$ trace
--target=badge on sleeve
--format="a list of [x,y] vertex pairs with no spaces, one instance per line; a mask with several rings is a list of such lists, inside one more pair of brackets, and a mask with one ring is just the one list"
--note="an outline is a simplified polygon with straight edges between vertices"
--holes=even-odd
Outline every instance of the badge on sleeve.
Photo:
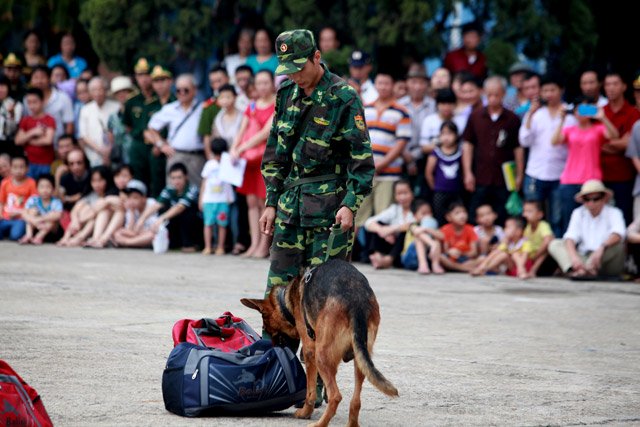
[[365,126],[363,118],[361,115],[358,115],[354,116],[354,121],[356,126],[359,130],[363,131],[365,130]]

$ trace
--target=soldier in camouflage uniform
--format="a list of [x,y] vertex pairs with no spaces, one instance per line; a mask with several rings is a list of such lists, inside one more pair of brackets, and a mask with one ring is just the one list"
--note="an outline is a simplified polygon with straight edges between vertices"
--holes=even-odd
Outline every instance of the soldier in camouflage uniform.
[[271,262],[268,275],[267,294],[273,285],[286,284],[299,273],[301,267],[318,265],[331,256],[348,259],[352,241],[353,218],[364,197],[371,192],[374,165],[368,132],[365,124],[362,104],[354,89],[326,68],[316,47],[313,35],[309,30],[292,30],[280,34],[275,42],[279,63],[276,74],[288,74],[290,79],[282,84],[277,94],[275,118],[268,140],[262,163],[262,173],[267,187],[266,208],[260,220],[261,232],[274,236],[271,251]]

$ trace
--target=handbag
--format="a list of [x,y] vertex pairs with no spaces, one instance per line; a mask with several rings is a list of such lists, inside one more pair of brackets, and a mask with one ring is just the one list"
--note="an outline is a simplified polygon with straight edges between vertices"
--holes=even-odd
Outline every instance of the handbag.
[[305,399],[306,393],[306,376],[299,360],[289,348],[273,347],[269,340],[261,340],[234,352],[225,352],[188,343],[181,343],[172,350],[167,361],[162,380],[163,399],[167,410],[178,415],[191,417],[231,412],[240,415],[283,410]]
[[216,319],[205,318],[197,320],[187,319],[180,320],[175,323],[172,332],[174,346],[186,342],[209,348],[213,348],[227,352],[235,351],[241,348],[252,344],[260,339],[259,334],[245,321],[241,318],[235,316],[229,312],[225,312]]

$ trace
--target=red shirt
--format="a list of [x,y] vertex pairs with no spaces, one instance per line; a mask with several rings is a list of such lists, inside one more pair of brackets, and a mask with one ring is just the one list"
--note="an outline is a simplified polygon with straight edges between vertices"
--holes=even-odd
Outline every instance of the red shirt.
[[30,196],[37,195],[36,182],[31,178],[26,178],[21,184],[16,184],[11,177],[4,178],[0,185],[0,203],[4,206],[1,214],[4,219],[12,219],[12,214],[21,212]]
[[442,226],[440,230],[444,236],[444,242],[449,246],[447,247],[457,249],[464,254],[468,253],[472,249],[472,245],[478,240],[477,236],[472,225],[468,224],[465,224],[462,229],[458,232],[453,224],[449,223],[443,226]]
[[[26,156],[31,164],[50,165],[54,160],[55,154],[53,145],[43,146],[34,146],[28,143],[27,143],[24,149]],[[39,118],[35,118],[31,116],[26,116],[21,119],[19,126],[20,129],[24,131],[28,131],[38,126],[45,128],[52,128],[55,132],[56,126],[55,119],[49,115],[45,115]]]
[[[630,159],[625,156],[625,151],[615,154],[602,153],[601,160],[603,175],[603,181],[616,182],[626,182],[634,180],[636,175],[636,171]],[[640,120],[640,112],[625,100],[622,107],[619,111],[613,112],[609,103],[604,108],[604,112],[607,118],[611,121],[613,125],[619,132],[621,137],[630,132],[635,122]]]
[[484,79],[487,75],[486,57],[482,52],[476,51],[476,58],[473,64],[469,64],[469,59],[463,47],[447,53],[444,60],[444,67],[448,69],[453,74],[463,71],[469,72],[476,77]]

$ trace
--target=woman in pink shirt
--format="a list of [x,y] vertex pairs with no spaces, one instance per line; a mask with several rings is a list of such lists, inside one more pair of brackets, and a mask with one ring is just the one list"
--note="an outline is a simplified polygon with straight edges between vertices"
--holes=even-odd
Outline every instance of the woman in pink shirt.
[[596,101],[588,97],[581,97],[575,100],[576,109],[574,114],[577,120],[577,125],[564,127],[564,116],[554,135],[552,144],[566,144],[568,148],[568,154],[566,164],[560,178],[559,190],[562,208],[561,219],[562,231],[566,231],[573,210],[579,206],[574,199],[575,194],[580,191],[581,184],[592,179],[602,180],[602,173],[600,157],[602,146],[610,139],[618,138],[619,134],[617,130],[606,117],[602,108],[598,107],[595,115],[580,115],[580,105],[587,105],[595,107]]

